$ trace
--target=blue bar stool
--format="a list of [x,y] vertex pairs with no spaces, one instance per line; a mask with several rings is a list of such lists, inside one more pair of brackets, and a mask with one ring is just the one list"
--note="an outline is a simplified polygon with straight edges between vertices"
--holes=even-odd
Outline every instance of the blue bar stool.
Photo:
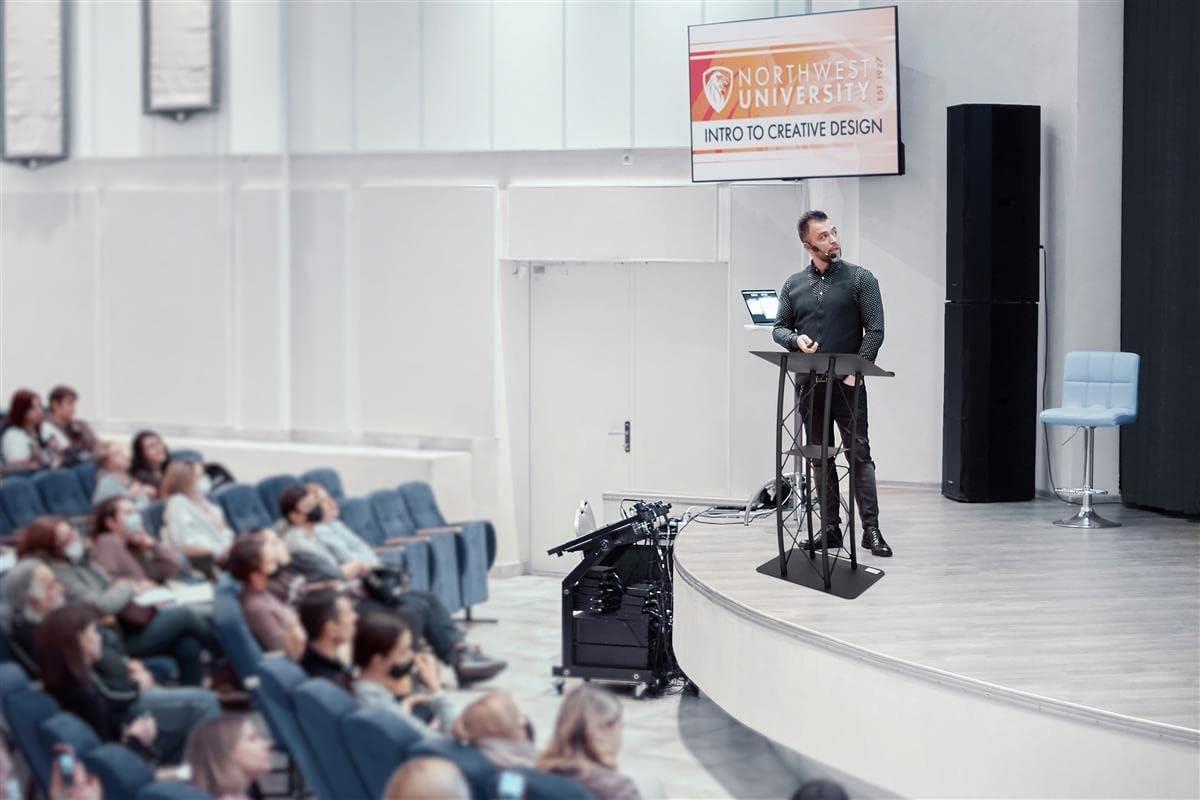
[[1135,422],[1138,412],[1138,381],[1140,356],[1134,353],[1077,351],[1068,354],[1065,361],[1062,400],[1062,407],[1042,410],[1040,421],[1045,425],[1080,427],[1084,429],[1085,486],[1075,489],[1055,489],[1063,493],[1082,495],[1081,509],[1073,516],[1053,523],[1065,527],[1093,529],[1117,527],[1121,524],[1103,518],[1093,510],[1091,495],[1108,494],[1107,490],[1096,490],[1093,485],[1094,453],[1094,435],[1096,427],[1114,427]]

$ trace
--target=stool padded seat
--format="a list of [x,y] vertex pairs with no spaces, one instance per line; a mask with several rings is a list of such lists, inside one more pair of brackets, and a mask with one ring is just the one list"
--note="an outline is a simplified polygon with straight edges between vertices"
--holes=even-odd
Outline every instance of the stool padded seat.
[[1140,357],[1135,353],[1115,352],[1075,351],[1067,354],[1064,367],[1062,406],[1043,410],[1039,420],[1046,424],[1061,426],[1108,427],[1129,424],[1136,420],[1138,412],[1138,378]]
[[1076,407],[1063,407],[1044,410],[1039,416],[1041,423],[1058,426],[1087,427],[1107,427],[1128,424],[1136,421],[1137,411],[1128,408]]

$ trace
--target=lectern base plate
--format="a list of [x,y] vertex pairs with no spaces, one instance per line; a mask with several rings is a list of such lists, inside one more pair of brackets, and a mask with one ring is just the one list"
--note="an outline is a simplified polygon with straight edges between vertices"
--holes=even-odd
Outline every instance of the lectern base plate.
[[851,570],[847,554],[836,561],[830,555],[830,562],[832,569],[831,588],[826,592],[821,574],[822,558],[820,552],[811,561],[806,551],[794,549],[789,553],[787,577],[780,576],[780,558],[776,556],[757,568],[757,572],[801,586],[823,592],[844,599],[856,599],[882,578],[885,573],[877,567],[860,562],[857,569]]

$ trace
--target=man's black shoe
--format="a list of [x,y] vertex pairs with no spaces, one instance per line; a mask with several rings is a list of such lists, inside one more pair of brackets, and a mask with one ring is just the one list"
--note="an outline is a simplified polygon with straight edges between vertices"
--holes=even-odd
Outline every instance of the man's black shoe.
[[489,679],[505,669],[508,665],[505,661],[488,657],[475,648],[468,648],[463,651],[454,667],[459,688],[463,688],[473,683]]
[[893,554],[891,549],[884,539],[878,528],[864,528],[862,540],[861,544],[864,549],[869,549],[872,554],[879,557],[891,557]]
[[[813,550],[819,550],[823,549],[823,537],[828,537],[828,549],[835,550],[841,547],[843,538],[839,526],[832,526],[822,530],[813,536],[812,546]],[[801,545],[802,549],[809,550],[809,544],[806,539]]]

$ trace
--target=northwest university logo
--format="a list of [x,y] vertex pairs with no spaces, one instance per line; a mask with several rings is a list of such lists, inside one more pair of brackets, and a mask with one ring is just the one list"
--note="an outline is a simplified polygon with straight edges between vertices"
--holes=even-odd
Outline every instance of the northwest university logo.
[[722,66],[708,68],[703,74],[704,93],[710,105],[715,112],[721,112],[727,104],[731,94],[732,80],[733,74],[731,69]]

